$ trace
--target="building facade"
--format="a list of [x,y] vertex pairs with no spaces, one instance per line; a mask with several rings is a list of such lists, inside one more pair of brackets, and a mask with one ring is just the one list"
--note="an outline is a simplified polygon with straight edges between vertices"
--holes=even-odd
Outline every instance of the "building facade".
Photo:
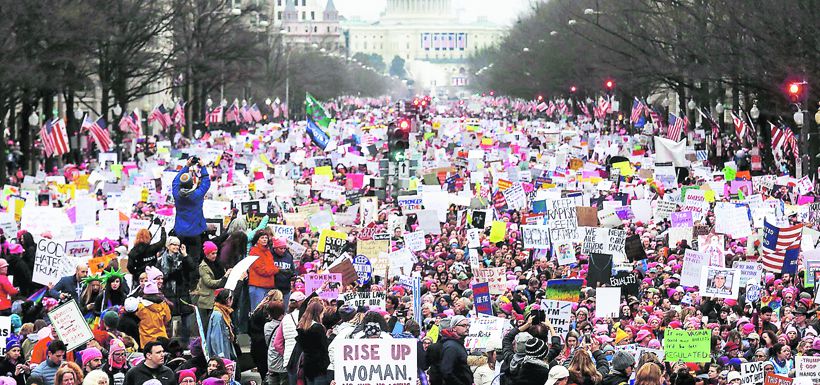
[[285,44],[298,47],[319,47],[331,52],[342,52],[344,45],[339,13],[336,8],[333,0],[275,0],[274,11],[274,33],[278,31],[283,34]]
[[506,28],[491,23],[484,19],[473,21],[461,20],[457,11],[453,9],[452,0],[388,0],[385,11],[376,23],[368,23],[352,20],[343,20],[342,24],[347,41],[348,55],[357,53],[380,54],[388,66],[395,56],[405,59],[408,76],[415,81],[416,92],[427,92],[439,96],[464,96],[469,79],[467,62],[469,57],[482,49],[499,43],[504,36]]

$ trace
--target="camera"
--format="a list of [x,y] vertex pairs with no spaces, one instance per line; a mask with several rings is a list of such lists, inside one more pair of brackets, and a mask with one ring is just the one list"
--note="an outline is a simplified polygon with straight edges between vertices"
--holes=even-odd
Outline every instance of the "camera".
[[188,160],[194,164],[198,164],[200,160],[197,156],[191,156]]
[[546,314],[545,310],[537,309],[539,310],[532,310],[533,317],[532,322],[533,325],[539,324],[543,323],[546,319]]

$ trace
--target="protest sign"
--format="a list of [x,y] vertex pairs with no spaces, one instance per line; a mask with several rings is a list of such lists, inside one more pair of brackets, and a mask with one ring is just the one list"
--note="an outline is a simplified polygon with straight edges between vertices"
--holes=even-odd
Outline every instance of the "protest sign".
[[545,212],[547,219],[546,225],[550,230],[550,240],[553,242],[562,242],[575,241],[578,237],[577,233],[578,223],[575,202],[575,198],[564,198],[551,201],[547,203],[547,209]]
[[95,338],[93,334],[75,301],[69,301],[60,305],[48,312],[48,316],[54,329],[56,329],[59,339],[65,343],[69,352]]
[[242,276],[245,272],[249,271],[250,267],[259,257],[254,255],[249,255],[236,263],[227,278],[226,283],[224,287],[229,290],[235,290],[238,282]]
[[400,385],[415,384],[418,378],[417,360],[415,358],[417,354],[417,342],[412,339],[344,339],[334,352],[334,378],[336,385],[370,385],[374,384],[393,385]]
[[288,242],[288,248],[294,258],[296,262],[300,261],[302,257],[307,250],[307,248],[299,243],[289,239]]
[[424,233],[423,231],[417,231],[413,232],[409,232],[404,234],[403,236],[405,247],[412,251],[420,251],[426,248]]
[[731,299],[737,299],[739,293],[740,271],[738,270],[713,266],[703,266],[701,273],[701,280],[699,285],[700,289],[700,295],[704,297],[724,298]]
[[565,243],[561,243],[553,245],[553,250],[557,259],[559,266],[568,265],[577,262],[575,244],[572,242]]
[[402,248],[388,254],[389,263],[391,274],[401,274],[410,275],[413,265],[417,260],[411,251],[406,248]]
[[622,288],[622,293],[626,295],[633,295],[637,296],[639,291],[639,282],[638,277],[634,272],[628,271],[630,272],[620,272],[615,276],[609,277],[609,286]]
[[576,206],[577,224],[579,226],[598,227],[597,207]]
[[372,277],[373,272],[373,268],[369,260],[366,256],[362,255],[357,255],[352,261],[353,266],[356,271],[358,277],[357,281],[360,285],[364,285],[368,283]]
[[311,294],[315,292],[318,292],[320,298],[330,301],[336,299],[342,289],[342,275],[338,273],[331,273],[327,274],[305,274],[305,292]]
[[579,232],[582,238],[582,253],[589,255],[596,253],[612,255],[613,259],[616,263],[626,262],[625,244],[626,238],[626,231],[620,229],[602,228],[580,227]]
[[683,265],[681,273],[681,285],[689,287],[692,287],[700,285],[702,269],[705,266],[709,266],[709,261],[707,256],[700,252],[690,249],[686,249],[683,260]]
[[664,335],[664,340],[665,362],[686,362],[701,363],[710,361],[711,330],[685,330],[667,329]]
[[467,229],[466,233],[468,242],[468,248],[478,248],[480,245],[480,239],[481,229],[476,229],[470,228],[472,229]]
[[0,354],[5,355],[6,353],[6,343],[8,337],[12,336],[12,329],[10,316],[0,316]]
[[478,314],[493,315],[493,311],[489,288],[489,284],[486,282],[479,283],[472,284],[473,295],[475,306],[476,311]]
[[548,249],[550,246],[550,230],[548,226],[544,225],[521,225],[521,234],[524,245],[525,248]]
[[790,385],[793,383],[793,379],[789,377],[781,375],[776,374],[773,372],[765,372],[764,377],[764,385]]
[[641,346],[637,346],[635,353],[635,362],[639,362],[641,357],[645,354],[648,353],[654,354],[657,358],[659,362],[664,362],[665,353],[663,349],[654,349],[646,347]]
[[637,261],[641,260],[646,259],[646,253],[641,239],[638,234],[633,234],[626,238],[624,244],[624,251],[629,261]]
[[45,285],[56,284],[62,277],[74,274],[78,261],[66,256],[63,244],[50,239],[35,236],[34,240],[37,246],[32,278],[33,282]]
[[671,214],[677,209],[677,203],[671,201],[665,200],[657,200],[656,207],[654,213],[654,217],[656,221],[663,220],[669,218]]
[[336,273],[341,275],[342,283],[343,287],[344,286],[350,285],[358,279],[358,275],[349,258],[340,257],[326,270],[330,273]]
[[687,191],[681,211],[690,211],[692,215],[692,219],[695,221],[700,221],[709,208],[709,204],[706,200],[705,195],[705,190],[695,189],[689,189]]
[[596,304],[595,313],[596,317],[606,318],[607,317],[615,318],[619,317],[621,297],[621,287],[600,287],[596,289]]
[[694,226],[692,214],[690,211],[683,211],[679,212],[672,212],[670,215],[671,227],[692,227]]
[[509,323],[507,319],[496,317],[480,317],[470,319],[470,324],[469,331],[464,343],[464,347],[468,349],[495,349],[500,348],[504,330],[508,327]]
[[93,256],[94,244],[94,240],[78,240],[74,241],[66,241],[65,246],[65,254],[67,257],[78,258],[89,258]]
[[763,268],[761,264],[757,262],[739,261],[734,261],[732,268],[736,269],[740,271],[740,279],[739,283],[740,287],[746,287],[750,283],[756,284],[760,284],[762,277]]
[[541,301],[541,308],[555,330],[557,335],[563,338],[570,329],[570,321],[572,314],[572,310],[574,302],[551,300],[545,299]]
[[809,378],[813,384],[820,384],[820,357],[816,356],[811,356],[804,355],[796,357],[796,376]]
[[506,286],[507,280],[505,272],[505,268],[501,267],[496,268],[486,268],[478,269],[475,273],[475,277],[478,282],[487,282],[489,285],[490,294],[495,295],[502,295],[506,290]]
[[547,282],[547,290],[543,298],[560,301],[579,302],[581,295],[581,289],[584,285],[584,279],[552,279]]
[[418,195],[409,195],[405,196],[399,196],[397,199],[399,207],[403,210],[401,211],[407,213],[408,211],[421,210],[422,208],[422,198]]
[[274,238],[284,238],[293,241],[295,234],[295,228],[292,226],[272,224],[269,224],[268,227],[273,235]]
[[604,285],[609,283],[609,280],[612,275],[613,261],[612,255],[608,254],[592,253],[589,258],[589,266],[586,279],[587,279],[587,285],[594,288],[600,285]]
[[377,307],[382,309],[385,307],[386,293],[382,292],[350,292],[341,294],[340,298],[347,305],[357,308],[361,306],[367,306],[371,308]]
[[750,362],[748,363],[742,363],[740,367],[741,369],[741,385],[754,385],[763,384],[764,380],[764,373],[763,366],[764,362]]
[[711,234],[712,235],[700,236],[698,238],[698,247],[700,252],[704,253],[707,257],[710,265],[714,266],[725,267],[725,256],[724,247],[725,243],[723,235]]

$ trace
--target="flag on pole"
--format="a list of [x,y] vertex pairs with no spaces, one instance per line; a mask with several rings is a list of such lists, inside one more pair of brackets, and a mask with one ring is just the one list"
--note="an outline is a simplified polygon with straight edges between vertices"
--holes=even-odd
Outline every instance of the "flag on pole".
[[731,114],[736,134],[739,140],[743,140],[746,134],[747,126],[744,120],[736,115],[733,111]]
[[309,116],[307,118],[307,127],[306,131],[315,145],[323,150],[327,147],[330,139],[327,133]]
[[206,119],[205,125],[208,126],[211,124],[218,123],[222,123],[223,119],[222,115],[223,107],[221,106],[216,106],[212,111],[207,114]]
[[669,125],[666,137],[671,140],[676,142],[679,141],[681,134],[684,132],[687,118],[686,117],[682,118],[678,117],[671,113],[669,115]]
[[166,129],[171,126],[173,122],[169,113],[165,108],[163,104],[159,104],[159,105],[155,107],[151,113],[148,118],[149,125],[153,121],[158,121],[163,128]]
[[142,126],[142,121],[140,116],[138,110],[134,110],[131,114],[130,116],[131,128],[134,133],[138,136],[142,135],[141,134]]
[[175,106],[173,113],[171,117],[174,124],[179,127],[182,127],[186,125],[185,112],[185,108],[186,102],[180,100]]
[[762,247],[763,254],[761,260],[764,269],[770,272],[795,274],[797,271],[797,265],[802,235],[803,224],[801,223],[785,227],[779,227],[764,220]]
[[261,112],[258,106],[254,103],[250,108],[250,112],[252,119],[256,122],[260,122],[263,118]]
[[251,113],[250,109],[247,105],[243,105],[241,109],[241,113],[242,121],[248,123],[253,121],[253,116]]
[[287,103],[282,103],[281,106],[282,117],[285,119],[288,119],[289,117],[289,112]]
[[790,150],[795,158],[799,155],[797,140],[790,128],[784,125],[782,126],[778,126],[770,122],[771,130],[771,139],[772,145],[775,150],[780,149],[785,153],[786,151]]
[[47,157],[54,156],[60,156],[70,151],[69,145],[69,141],[64,121],[59,118],[55,118],[54,120],[45,124],[41,130],[41,138],[43,142]]
[[646,108],[644,104],[639,100],[636,97],[633,102],[630,119],[633,124],[638,121],[643,114],[643,113]]
[[239,111],[239,107],[235,101],[231,106],[226,109],[225,114],[225,121],[228,122],[232,122],[241,123],[241,119]]
[[323,129],[325,129],[329,126],[331,122],[331,118],[329,113],[325,109],[319,101],[314,98],[310,93],[306,93],[305,105],[307,117],[311,118],[317,125]]
[[81,130],[88,130],[88,131],[95,142],[102,152],[108,152],[114,144],[110,137],[109,132],[105,129],[106,125],[103,118],[98,119],[97,121],[93,121],[89,116],[86,116],[81,126]]
[[274,119],[278,119],[280,115],[281,109],[280,111],[280,107],[277,103],[276,105],[271,105],[272,117]]

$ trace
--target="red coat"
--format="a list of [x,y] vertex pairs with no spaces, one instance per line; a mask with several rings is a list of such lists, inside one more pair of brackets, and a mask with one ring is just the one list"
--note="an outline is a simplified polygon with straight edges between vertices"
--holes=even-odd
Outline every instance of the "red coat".
[[0,275],[0,311],[10,309],[12,304],[9,296],[17,295],[18,291],[11,283],[6,275]]
[[249,255],[258,256],[258,257],[250,267],[248,276],[249,278],[248,285],[253,286],[270,289],[275,288],[275,275],[280,271],[274,262],[274,258],[270,250],[266,247],[255,245],[250,250]]

